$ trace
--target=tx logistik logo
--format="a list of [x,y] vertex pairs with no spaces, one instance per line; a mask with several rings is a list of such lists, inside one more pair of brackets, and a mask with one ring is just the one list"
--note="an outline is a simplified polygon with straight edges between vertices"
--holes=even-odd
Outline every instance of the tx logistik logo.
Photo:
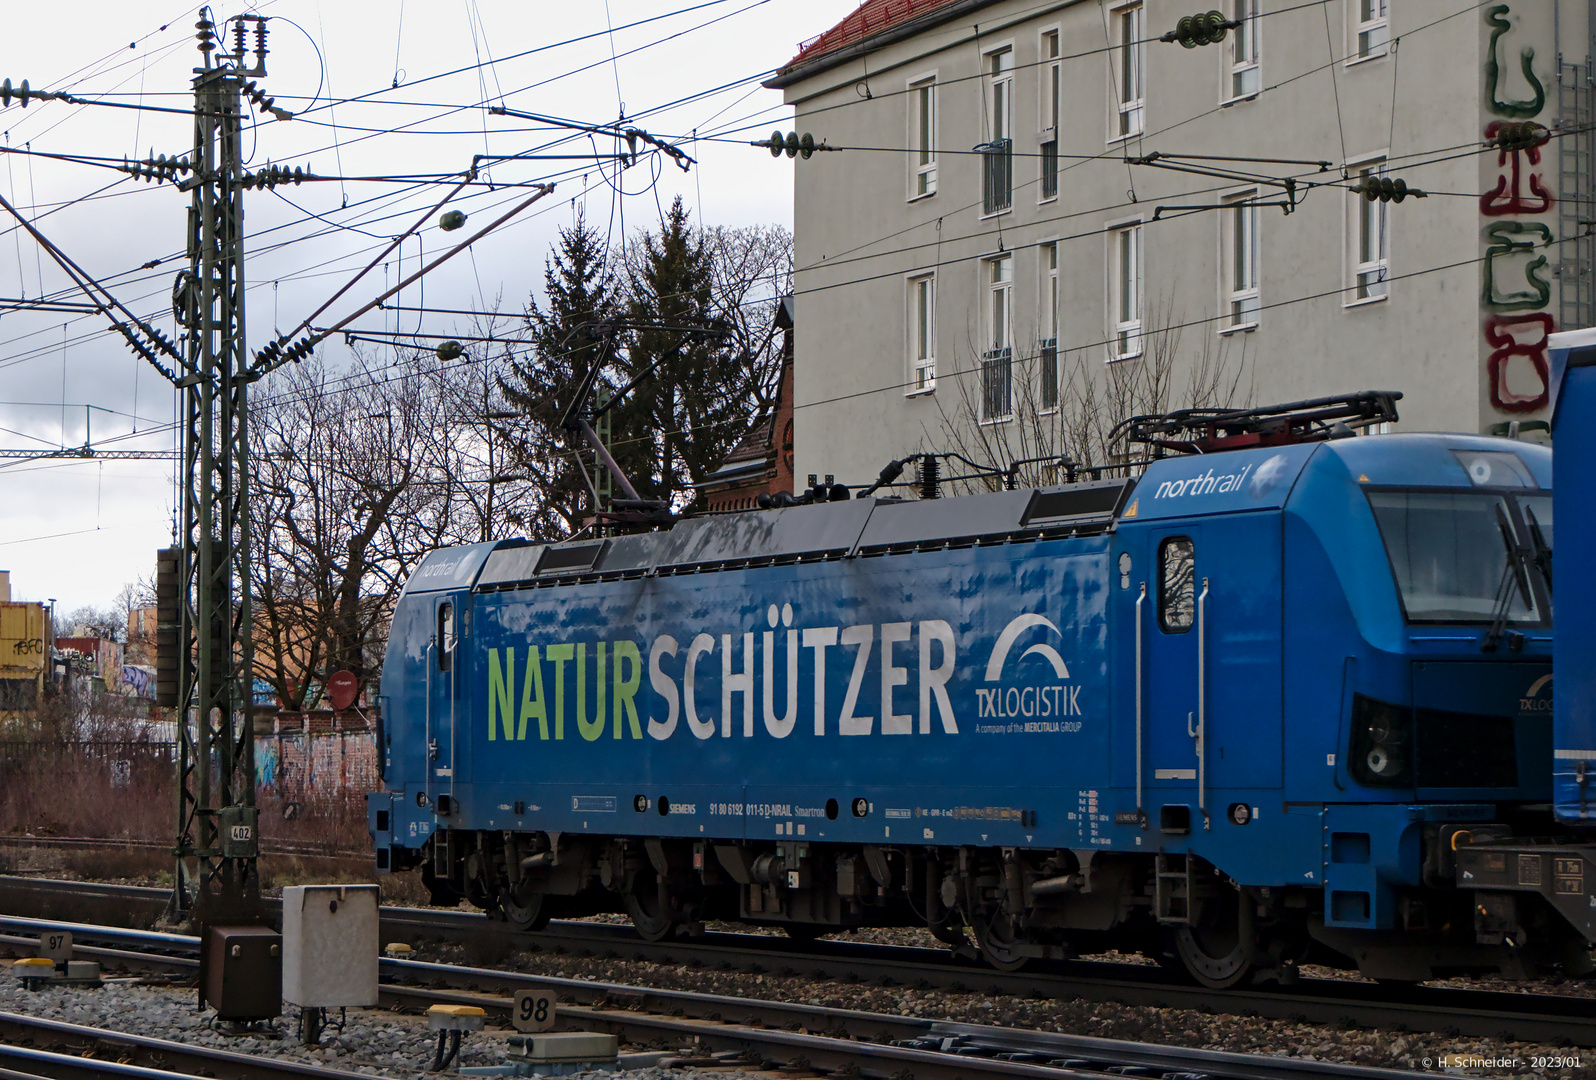
[[1552,692],[1553,674],[1547,673],[1533,682],[1519,702],[1520,713],[1547,713],[1553,709],[1553,696]]
[[[1028,721],[1038,721],[1051,718],[1081,715],[1079,696],[1080,687],[1062,685],[1071,678],[1065,661],[1053,645],[1038,641],[1020,653],[1020,663],[1032,655],[1045,660],[1058,680],[1055,684],[1037,684],[1004,688],[976,688],[979,718],[1021,718]],[[1054,623],[1040,614],[1023,614],[1011,620],[997,639],[985,670],[985,681],[992,684],[1001,681],[1003,668],[1013,647],[1021,636],[1036,627],[1044,627],[1062,640],[1062,633]],[[1059,730],[1059,725],[1055,722],[1050,724],[1026,724],[1027,730]]]

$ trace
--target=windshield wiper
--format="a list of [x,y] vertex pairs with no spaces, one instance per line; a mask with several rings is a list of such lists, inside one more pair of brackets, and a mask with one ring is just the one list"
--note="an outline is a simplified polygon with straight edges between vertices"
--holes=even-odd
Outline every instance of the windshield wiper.
[[1533,553],[1533,564],[1544,580],[1549,593],[1552,588],[1552,547],[1545,539],[1543,531],[1531,507],[1524,505],[1523,510],[1528,524]]
[[[1481,652],[1494,652],[1502,639],[1511,608],[1515,590],[1527,609],[1533,609],[1527,574],[1525,569],[1529,555],[1518,541],[1501,503],[1496,504],[1497,523],[1506,549],[1507,558],[1502,579],[1497,590],[1492,621],[1481,642]],[[1509,650],[1516,652],[1522,649],[1524,639],[1522,633],[1514,632],[1508,635]]]

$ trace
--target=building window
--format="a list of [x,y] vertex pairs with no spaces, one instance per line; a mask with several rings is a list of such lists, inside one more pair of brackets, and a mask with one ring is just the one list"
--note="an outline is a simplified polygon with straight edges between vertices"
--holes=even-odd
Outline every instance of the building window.
[[1388,0],[1349,0],[1355,12],[1355,59],[1362,59],[1384,55],[1388,52],[1389,36]]
[[1007,420],[1012,416],[1012,381],[1013,259],[1009,254],[984,261],[987,296],[987,348],[982,355],[981,375],[982,399],[981,421]]
[[1258,191],[1251,190],[1226,199],[1221,215],[1221,293],[1223,316],[1221,324],[1222,331],[1256,328],[1259,318],[1259,208],[1256,202]]
[[1231,99],[1245,98],[1259,94],[1261,82],[1258,37],[1258,14],[1259,0],[1231,0],[1231,18],[1240,24],[1233,32],[1230,39],[1230,74],[1228,94]]
[[[1353,302],[1381,299],[1387,295],[1387,281],[1389,266],[1389,225],[1388,204],[1377,200],[1371,202],[1360,192],[1351,192],[1352,204],[1348,217],[1352,230],[1350,254],[1353,272]],[[1382,159],[1359,164],[1350,170],[1364,186],[1372,179],[1384,177],[1388,168]]]
[[1143,130],[1145,105],[1144,90],[1144,45],[1143,41],[1144,9],[1140,3],[1118,8],[1112,15],[1115,38],[1111,52],[1111,75],[1116,87],[1117,115],[1114,138],[1123,138],[1140,134]]
[[1058,144],[1061,109],[1061,78],[1059,32],[1052,31],[1043,35],[1041,52],[1044,62],[1041,81],[1042,98],[1040,131],[1041,187],[1041,199],[1045,201],[1058,197]]
[[934,194],[937,186],[936,129],[936,84],[934,79],[928,79],[911,85],[909,94],[911,142],[913,170],[911,189],[911,199]]
[[908,295],[910,379],[908,392],[912,394],[934,389],[936,376],[935,342],[936,305],[935,275],[925,275],[909,279]]
[[1011,49],[1004,49],[987,55],[987,87],[989,140],[979,148],[983,154],[983,213],[992,214],[1008,210],[1012,204],[1013,69],[1013,53]]
[[1042,317],[1042,333],[1039,350],[1040,360],[1040,400],[1043,410],[1057,409],[1059,402],[1058,340],[1059,330],[1058,243],[1043,246],[1041,307]]
[[1140,355],[1142,351],[1142,227],[1139,223],[1111,229],[1109,233],[1109,265],[1111,327],[1110,360],[1121,360]]

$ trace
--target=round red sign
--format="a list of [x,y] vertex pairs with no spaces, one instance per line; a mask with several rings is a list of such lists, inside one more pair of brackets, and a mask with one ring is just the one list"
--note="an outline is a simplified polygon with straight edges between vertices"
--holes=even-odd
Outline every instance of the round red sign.
[[359,682],[354,673],[347,670],[339,670],[328,679],[327,690],[329,701],[335,710],[346,710],[355,703],[359,692]]

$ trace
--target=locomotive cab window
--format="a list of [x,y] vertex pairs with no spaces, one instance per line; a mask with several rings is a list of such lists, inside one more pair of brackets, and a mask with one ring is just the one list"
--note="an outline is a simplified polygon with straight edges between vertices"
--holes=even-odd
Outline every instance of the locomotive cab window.
[[437,644],[438,671],[448,672],[451,668],[452,656],[456,642],[456,635],[452,603],[443,603],[438,607]]
[[1195,611],[1195,552],[1193,539],[1183,536],[1172,536],[1162,541],[1159,548],[1159,584],[1158,599],[1160,628],[1167,633],[1184,633],[1193,626]]
[[1550,573],[1551,529],[1550,496],[1532,495],[1515,498],[1506,492],[1385,490],[1367,492],[1381,534],[1409,623],[1490,623],[1499,612],[1509,623],[1538,623],[1546,619],[1541,598],[1529,587],[1532,573]]

